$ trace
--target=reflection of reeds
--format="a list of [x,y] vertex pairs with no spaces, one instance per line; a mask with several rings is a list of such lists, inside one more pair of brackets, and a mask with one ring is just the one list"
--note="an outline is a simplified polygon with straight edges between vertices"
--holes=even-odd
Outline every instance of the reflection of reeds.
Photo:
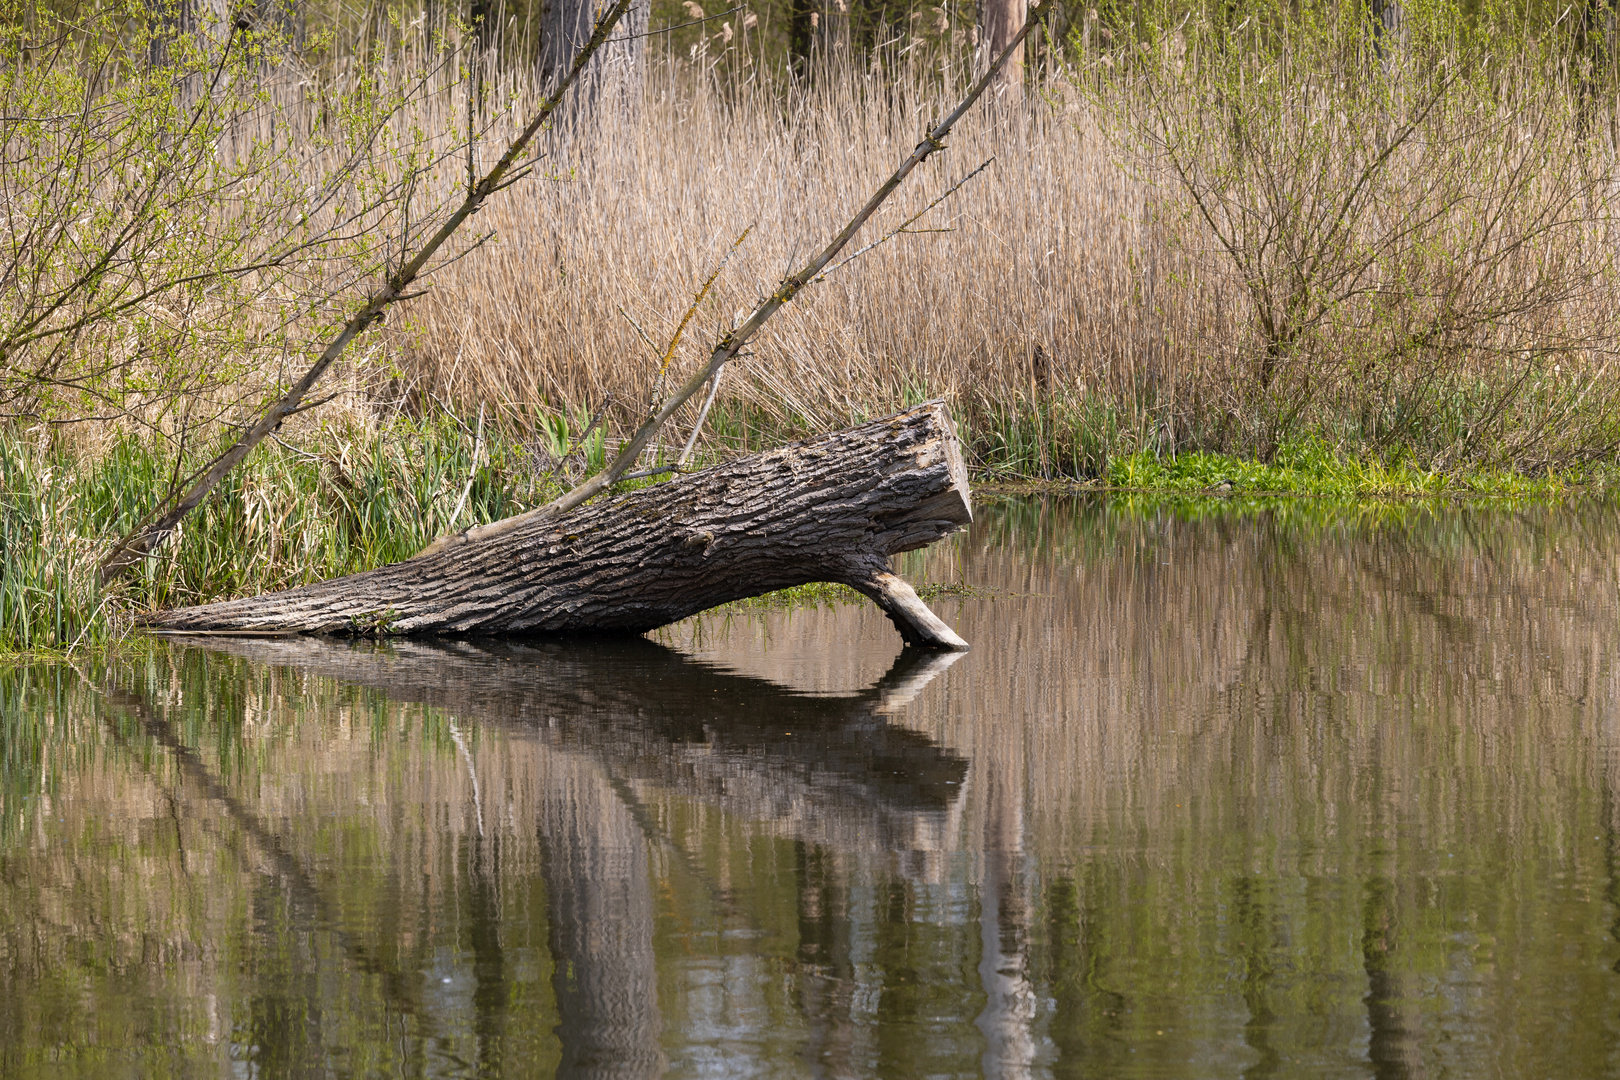
[[[256,1043],[291,1060],[321,1060],[324,1046],[356,1047],[439,1038],[477,1053],[467,987],[449,989],[424,974],[442,954],[461,955],[464,928],[441,923],[438,911],[477,904],[480,889],[501,891],[498,938],[509,959],[501,999],[536,1023],[513,1028],[503,1046],[535,1062],[553,1061],[544,901],[517,884],[539,859],[533,829],[510,830],[510,821],[536,819],[544,792],[531,755],[511,755],[501,739],[470,732],[471,760],[458,752],[455,721],[417,709],[394,710],[375,697],[267,672],[249,694],[217,693],[246,673],[239,663],[168,665],[160,653],[97,671],[105,687],[136,690],[108,696],[58,670],[13,668],[5,672],[7,785],[0,797],[2,860],[31,848],[27,873],[6,874],[0,1023],[8,1050],[26,1039],[91,1051],[146,1038],[183,1043],[199,1058],[229,1054],[233,1043]],[[498,858],[481,841],[475,787],[492,794],[491,825],[503,832]],[[246,948],[235,935],[244,917],[282,939],[283,948]],[[190,769],[164,748],[170,740],[196,748]],[[73,1031],[58,1030],[52,1018],[72,1000]],[[279,1002],[294,1002],[302,1020],[290,1026]],[[160,1023],[143,1012],[150,1002],[166,1002]],[[403,804],[385,793],[402,782],[411,793]]]
[[[1441,980],[1470,980],[1489,1044],[1528,1063],[1536,1051],[1533,1017],[1499,1012],[1526,981],[1560,978],[1559,941],[1605,935],[1610,856],[1616,848],[1612,720],[1620,695],[1609,651],[1619,584],[1608,551],[1620,520],[1610,508],[1330,508],[1284,501],[1259,512],[1184,505],[1131,509],[1101,499],[993,502],[981,507],[975,533],[929,553],[923,572],[936,581],[959,578],[985,590],[985,600],[938,600],[941,613],[975,646],[939,695],[921,700],[905,719],[973,761],[961,835],[987,858],[1015,843],[1032,855],[1040,880],[1028,963],[1054,980],[1038,988],[1058,1002],[1051,1034],[1090,1063],[1159,1028],[1243,1027],[1249,1009],[1284,1018],[1268,1035],[1282,1056],[1316,1053],[1307,1014],[1332,1024],[1378,1023],[1392,1053],[1433,1045],[1443,1022],[1422,1001]],[[861,607],[804,611],[727,639],[739,662],[760,673],[807,670],[809,658],[859,664],[885,628]],[[1020,837],[1003,837],[1010,788],[1023,815]],[[1369,971],[1394,998],[1366,1012]],[[1571,1061],[1602,1048],[1602,1036],[1565,1047]],[[1582,990],[1612,1001],[1591,976]],[[871,640],[845,652],[827,643]]]

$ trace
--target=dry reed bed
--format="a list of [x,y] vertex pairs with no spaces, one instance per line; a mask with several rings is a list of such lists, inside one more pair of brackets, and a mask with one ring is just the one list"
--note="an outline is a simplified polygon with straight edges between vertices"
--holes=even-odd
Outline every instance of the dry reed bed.
[[[1509,71],[1494,116],[1438,113],[1421,135],[1403,144],[1377,185],[1378,205],[1359,205],[1345,249],[1300,232],[1346,264],[1323,271],[1321,310],[1289,346],[1280,377],[1271,380],[1255,294],[1189,201],[1129,135],[1130,91],[1084,92],[1060,77],[1013,110],[990,103],[964,122],[949,151],[914,178],[855,246],[880,238],[986,159],[995,163],[913,227],[805,292],[731,369],[721,399],[752,408],[786,432],[834,427],[930,394],[948,395],[974,424],[1021,426],[1054,401],[1069,405],[1117,451],[1165,441],[1267,455],[1290,436],[1321,435],[1379,449],[1402,445],[1441,465],[1491,459],[1493,440],[1505,462],[1589,459],[1612,449],[1612,416],[1600,406],[1620,329],[1605,302],[1615,275],[1606,247],[1615,215],[1607,144],[1570,144],[1574,115],[1552,84],[1516,85]],[[499,241],[439,274],[433,293],[412,304],[397,340],[411,384],[463,408],[490,402],[512,416],[595,408],[612,394],[621,424],[640,411],[656,384],[660,358],[694,293],[747,232],[675,353],[676,370],[689,373],[730,323],[830,237],[960,92],[929,72],[834,70],[815,88],[720,84],[677,62],[654,64],[640,109],[600,114],[586,130],[553,134],[544,163],[551,177],[517,189],[482,217]],[[1347,165],[1308,176],[1317,147],[1247,176],[1222,196],[1226,215],[1271,220],[1290,212],[1273,180],[1327,206],[1355,179]],[[1288,222],[1257,260],[1281,285],[1314,251],[1291,251]],[[1333,100],[1270,120],[1280,138],[1310,127]],[[1370,125],[1345,124],[1332,138],[1361,139]],[[1034,439],[1075,438],[1040,428]]]
[[[457,402],[493,401],[514,412],[593,407],[610,395],[632,408],[648,399],[661,356],[640,337],[632,318],[662,350],[698,288],[745,230],[749,237],[727,265],[676,353],[680,370],[690,372],[728,324],[836,233],[955,96],[918,76],[897,79],[844,70],[816,90],[779,93],[756,82],[724,93],[667,64],[657,69],[640,112],[605,116],[575,139],[554,138],[547,164],[555,178],[516,189],[479,223],[499,231],[500,242],[448,269],[410,310],[405,366],[410,375]],[[810,288],[769,326],[745,360],[728,373],[724,396],[753,405],[789,428],[831,428],[924,394],[1012,402],[1060,387],[1096,387],[1126,402],[1145,379],[1172,381],[1190,365],[1177,342],[1215,317],[1202,289],[1163,289],[1169,275],[1188,272],[1154,221],[1155,190],[1120,167],[1089,114],[1070,96],[1033,101],[1016,114],[992,104],[966,119],[947,152],[921,171],[850,250],[881,237],[988,158],[995,163],[913,227],[926,233],[899,236]]]
[[[880,239],[985,160],[994,163],[917,223],[805,291],[728,371],[721,401],[751,412],[777,436],[833,427],[933,394],[952,397],[984,452],[986,431],[1010,458],[1095,474],[1109,454],[1165,443],[1270,455],[1287,438],[1316,435],[1363,450],[1407,449],[1437,464],[1588,461],[1614,448],[1620,423],[1607,405],[1620,322],[1612,306],[1613,157],[1603,139],[1579,140],[1566,86],[1506,68],[1489,116],[1443,109],[1393,157],[1343,235],[1323,239],[1297,207],[1330,206],[1356,173],[1337,148],[1358,149],[1378,125],[1344,115],[1332,85],[1272,103],[1254,124],[1279,149],[1268,157],[1212,146],[1207,169],[1216,224],[1256,245],[1246,274],[1167,172],[1141,117],[1145,103],[1166,111],[1184,136],[1226,130],[1195,88],[1053,74],[1017,107],[987,100],[851,247]],[[463,243],[488,229],[497,238],[433,275],[433,289],[392,318],[386,341],[364,340],[329,378],[365,425],[385,402],[443,403],[467,417],[488,406],[526,430],[543,415],[594,410],[611,395],[620,431],[654,395],[662,357],[695,292],[746,233],[672,355],[673,376],[690,372],[729,325],[832,236],[963,89],[921,65],[832,66],[811,88],[753,75],[740,83],[668,57],[654,62],[634,109],[606,90],[588,119],[548,132],[537,178],[506,191],[481,213]],[[367,77],[402,101],[343,194],[311,217],[318,236],[334,238],[363,190],[360,234],[232,282],[230,289],[154,298],[131,325],[98,326],[79,339],[84,381],[103,383],[122,416],[180,444],[182,429],[240,418],[268,391],[291,380],[378,273],[437,224],[432,208],[458,200],[470,85],[455,63],[413,38],[376,57]],[[198,234],[210,266],[244,229],[268,252],[305,210],[296,193],[338,169],[349,144],[320,142],[328,108],[364,81],[356,72],[269,81],[261,107],[234,118],[221,135],[227,159],[266,138],[296,175],[263,178],[274,206],[244,198],[211,209]],[[537,100],[534,88],[492,60],[483,74],[477,158],[487,166]],[[1329,269],[1293,296],[1292,271],[1327,252]],[[1295,324],[1269,351],[1260,311]]]

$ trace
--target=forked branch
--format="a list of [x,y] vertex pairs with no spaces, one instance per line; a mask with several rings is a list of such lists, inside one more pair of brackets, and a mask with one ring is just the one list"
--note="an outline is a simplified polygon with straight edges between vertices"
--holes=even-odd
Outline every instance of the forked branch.
[[399,268],[354,312],[305,374],[234,443],[204,468],[181,497],[164,510],[157,510],[117,542],[99,568],[103,585],[128,573],[164,541],[186,515],[203,501],[216,485],[260,443],[297,410],[307,394],[355,338],[377,321],[389,307],[410,294],[410,288],[442,248],[493,194],[512,183],[514,169],[538,133],[631,6],[634,0],[617,0],[596,23],[591,36],[554,92],[543,101],[491,170],[469,184],[463,201],[411,258],[401,260]]

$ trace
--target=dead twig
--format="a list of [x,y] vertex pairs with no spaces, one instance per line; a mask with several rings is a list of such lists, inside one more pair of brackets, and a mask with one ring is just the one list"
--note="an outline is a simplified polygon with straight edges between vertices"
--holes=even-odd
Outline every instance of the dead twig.
[[475,481],[484,447],[484,422],[485,412],[484,405],[480,404],[475,437],[472,463],[469,476],[448,522],[447,528],[453,529],[466,504]]
[[656,415],[659,395],[663,392],[664,381],[684,332],[712,287],[734,254],[746,240],[753,229],[752,224],[736,239],[697,292],[675,331],[659,365],[653,389],[649,397],[648,416]]
[[820,274],[812,284],[824,280],[833,273],[899,235],[951,231],[947,229],[914,230],[909,228],[993,163],[994,158],[990,158],[953,184],[916,214],[877,240],[863,247]]
[[677,467],[684,466],[695,446],[705,420],[716,397],[724,370],[716,372],[709,385],[709,392],[699,412],[687,441],[675,463]]

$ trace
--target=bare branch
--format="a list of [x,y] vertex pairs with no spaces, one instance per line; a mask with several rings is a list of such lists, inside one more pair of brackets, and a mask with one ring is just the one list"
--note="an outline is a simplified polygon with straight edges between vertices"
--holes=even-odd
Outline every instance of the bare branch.
[[104,584],[125,575],[159,546],[182,519],[204,499],[220,480],[295,411],[314,385],[354,340],[401,298],[441,248],[500,186],[590,61],[631,6],[633,0],[617,0],[598,21],[591,36],[554,93],[543,101],[520,133],[512,140],[498,162],[470,189],[465,198],[421,248],[357,309],[304,375],[231,447],[215,459],[179,500],[119,540],[103,562],[100,576]]
[[926,205],[923,209],[877,240],[863,247],[819,275],[813,283],[824,280],[833,273],[897,236],[903,234],[951,231],[947,229],[913,230],[908,228],[919,220],[993,163],[994,158],[990,158],[949,187],[940,195]]

